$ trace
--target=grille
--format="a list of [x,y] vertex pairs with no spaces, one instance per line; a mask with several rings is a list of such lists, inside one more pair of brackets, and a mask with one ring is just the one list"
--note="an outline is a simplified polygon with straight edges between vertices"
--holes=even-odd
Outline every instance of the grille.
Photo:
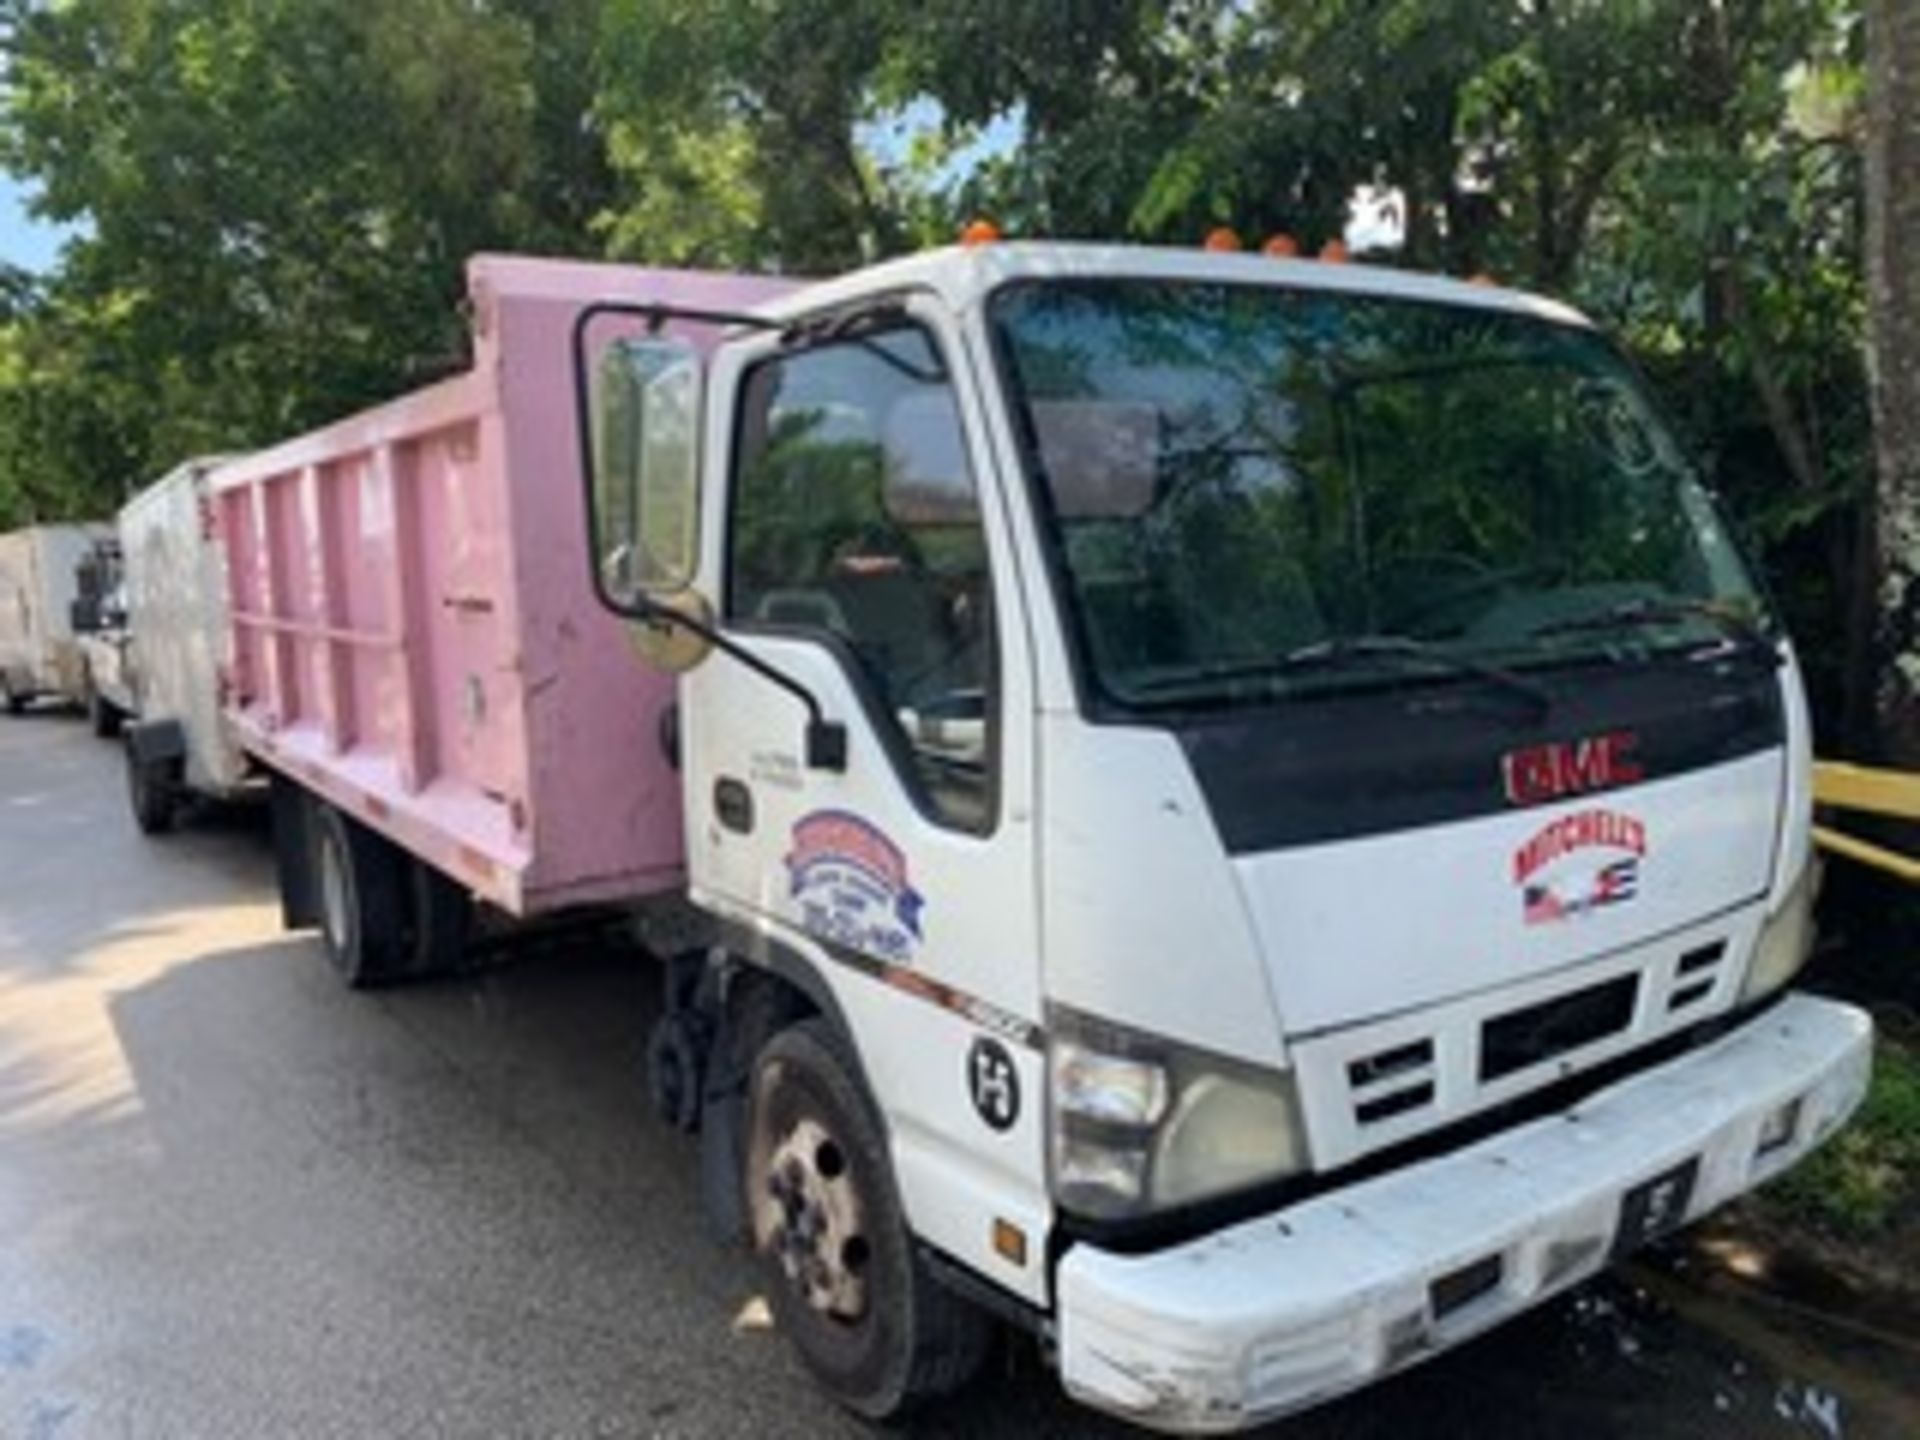
[[1434,1047],[1430,1039],[1397,1045],[1350,1061],[1346,1070],[1353,1098],[1355,1119],[1366,1127],[1431,1105],[1435,1097]]
[[1639,975],[1630,974],[1502,1015],[1486,1022],[1482,1027],[1479,1066],[1482,1084],[1543,1062],[1623,1031],[1631,1022],[1638,990]]

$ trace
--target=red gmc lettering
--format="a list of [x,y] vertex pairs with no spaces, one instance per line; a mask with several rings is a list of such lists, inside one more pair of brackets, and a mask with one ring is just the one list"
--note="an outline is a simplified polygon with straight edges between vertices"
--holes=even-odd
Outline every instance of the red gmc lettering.
[[1638,736],[1632,731],[1618,731],[1570,742],[1556,742],[1507,753],[1501,760],[1505,791],[1510,803],[1523,806],[1637,782],[1644,777],[1644,769],[1632,756],[1638,745]]

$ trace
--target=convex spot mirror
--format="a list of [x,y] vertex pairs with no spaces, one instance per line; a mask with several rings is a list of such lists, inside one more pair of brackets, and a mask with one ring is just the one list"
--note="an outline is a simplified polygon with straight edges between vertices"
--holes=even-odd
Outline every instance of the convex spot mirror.
[[[709,636],[714,619],[712,606],[700,592],[690,587],[673,593],[649,596],[645,616],[634,619],[627,629],[630,647],[645,663],[676,675],[692,669],[704,660],[713,647]],[[674,623],[675,616],[683,616],[693,622],[692,626]]]
[[692,588],[699,547],[701,362],[699,352],[681,339],[626,339],[609,343],[595,372],[590,446],[594,582],[605,604],[635,622],[632,646],[650,664],[675,672],[691,669],[706,657],[710,642],[672,618],[681,614],[704,628],[712,622],[712,607]]

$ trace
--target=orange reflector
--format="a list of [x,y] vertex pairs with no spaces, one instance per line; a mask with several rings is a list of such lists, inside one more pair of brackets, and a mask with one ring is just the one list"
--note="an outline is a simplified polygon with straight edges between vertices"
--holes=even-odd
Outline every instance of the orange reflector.
[[1269,237],[1262,246],[1262,253],[1270,257],[1281,258],[1297,257],[1300,253],[1299,243],[1293,236],[1281,231]]
[[1242,243],[1238,234],[1231,227],[1219,226],[1209,231],[1203,242],[1203,248],[1208,251],[1217,252],[1236,252],[1242,250]]
[[992,222],[984,219],[975,219],[964,227],[960,236],[960,244],[967,246],[975,246],[993,243],[1002,239],[1002,234],[998,226]]
[[1025,1266],[1027,1258],[1027,1241],[1025,1232],[1011,1222],[996,1218],[993,1224],[993,1248],[1000,1257],[1018,1266]]
[[1322,246],[1318,257],[1321,261],[1329,263],[1347,263],[1350,258],[1349,250],[1344,240],[1336,238],[1328,241]]

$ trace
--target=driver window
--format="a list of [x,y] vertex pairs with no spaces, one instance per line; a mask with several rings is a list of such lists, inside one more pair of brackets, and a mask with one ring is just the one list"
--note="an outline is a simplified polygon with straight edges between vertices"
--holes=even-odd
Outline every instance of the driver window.
[[764,362],[748,373],[743,394],[729,543],[727,611],[733,620],[831,637],[838,641],[910,754],[920,797],[941,821],[963,828],[984,830],[990,822],[994,653],[987,555],[977,491],[950,382],[930,337],[916,326],[895,326]]

